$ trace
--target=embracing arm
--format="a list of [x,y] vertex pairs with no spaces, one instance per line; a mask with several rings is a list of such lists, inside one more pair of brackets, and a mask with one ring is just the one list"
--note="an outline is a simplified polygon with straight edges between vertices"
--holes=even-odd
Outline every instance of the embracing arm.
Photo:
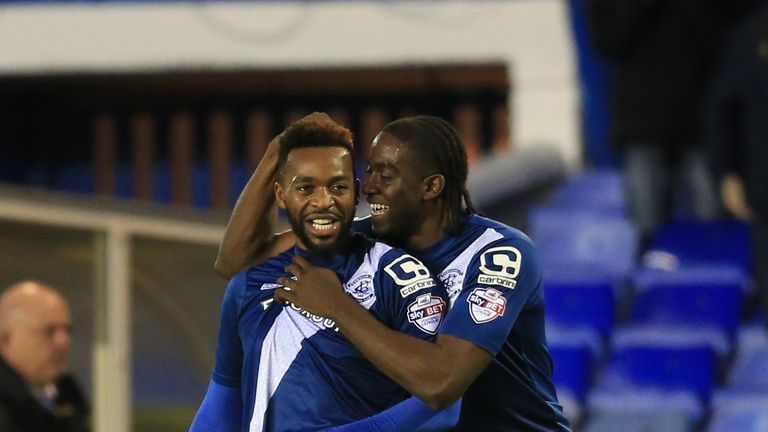
[[492,359],[492,353],[469,341],[446,334],[438,334],[436,342],[428,342],[392,329],[383,324],[344,291],[336,274],[331,270],[313,265],[303,257],[294,257],[293,263],[286,267],[287,271],[297,276],[295,280],[283,276],[276,281],[285,287],[275,291],[275,300],[280,301],[289,301],[314,313],[334,320],[347,339],[370,361],[385,374],[411,394],[419,398],[434,410],[442,410],[460,398],[470,385],[488,365]]
[[436,341],[432,343],[415,338],[388,328],[351,298],[333,319],[345,336],[377,367],[409,392],[423,401],[432,409],[439,410],[446,408],[460,398],[470,385],[491,362],[492,358],[490,353],[471,342],[446,334],[438,334]]
[[222,276],[228,279],[251,264],[272,242],[276,224],[276,204],[273,190],[278,160],[279,144],[282,135],[279,135],[269,143],[266,153],[241,193],[238,199],[225,231],[214,266],[217,272]]
[[436,342],[428,342],[389,328],[345,292],[337,275],[329,269],[315,266],[303,257],[297,256],[285,270],[295,275],[295,279],[281,277],[276,281],[284,287],[275,290],[275,300],[291,302],[313,313],[332,319],[347,338],[366,358],[391,379],[435,410],[444,409],[460,398],[470,385],[488,365],[492,359],[492,353],[469,341],[446,334],[438,334]]
[[377,414],[346,425],[331,428],[327,432],[408,432],[412,431],[425,432],[447,430],[453,427],[458,423],[461,407],[461,399],[449,407],[441,411],[435,411],[415,397],[411,397]]

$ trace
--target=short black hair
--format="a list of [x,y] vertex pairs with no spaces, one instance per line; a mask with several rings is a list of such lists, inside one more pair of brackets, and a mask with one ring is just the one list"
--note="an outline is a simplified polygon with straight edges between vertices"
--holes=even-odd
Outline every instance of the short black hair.
[[330,120],[300,120],[291,124],[283,134],[281,138],[277,169],[278,175],[282,175],[289,153],[293,150],[301,148],[320,147],[340,147],[345,149],[349,152],[354,164],[354,157],[353,136],[350,130]]
[[441,196],[446,204],[446,231],[450,234],[457,234],[460,230],[466,216],[476,212],[472,204],[466,185],[468,174],[468,160],[465,146],[454,127],[446,121],[438,117],[425,115],[420,115],[395,120],[384,127],[383,132],[391,135],[404,144],[411,153],[411,161],[418,167],[419,173],[422,178],[435,174],[441,174],[445,179],[445,188]]

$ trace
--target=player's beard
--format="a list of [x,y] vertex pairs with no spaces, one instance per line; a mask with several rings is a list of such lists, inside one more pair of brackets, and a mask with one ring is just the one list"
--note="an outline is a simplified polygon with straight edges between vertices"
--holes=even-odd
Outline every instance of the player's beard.
[[304,221],[312,214],[302,215],[294,215],[287,211],[287,216],[290,224],[294,232],[306,248],[311,252],[319,256],[329,258],[337,254],[346,242],[350,235],[352,219],[350,218],[344,219],[343,215],[336,213],[333,214],[339,219],[339,228],[336,235],[333,240],[324,242],[321,245],[315,242],[313,237],[307,233]]

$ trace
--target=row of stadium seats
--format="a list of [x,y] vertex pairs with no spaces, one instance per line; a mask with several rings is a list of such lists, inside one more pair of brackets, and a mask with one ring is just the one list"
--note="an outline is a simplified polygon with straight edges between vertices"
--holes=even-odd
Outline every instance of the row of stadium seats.
[[[28,174],[25,183],[30,186],[50,188],[65,192],[83,194],[91,194],[95,192],[95,175],[92,165],[69,165],[52,174],[45,169],[31,169]],[[199,163],[192,167],[190,182],[191,186],[191,205],[200,209],[211,208],[211,173],[207,164]],[[152,175],[153,183],[153,194],[152,198],[155,202],[167,204],[172,202],[172,178],[171,167],[165,163],[155,165]],[[135,179],[132,165],[125,164],[117,167],[115,173],[115,196],[121,198],[134,198]],[[240,192],[249,178],[251,173],[250,169],[243,163],[233,163],[230,169],[230,177],[228,181],[230,185],[230,204],[234,205]]]
[[531,210],[528,229],[537,244],[544,267],[544,288],[547,301],[548,340],[555,365],[555,381],[568,415],[587,432],[660,430],[667,431],[768,431],[768,338],[763,326],[745,326],[741,319],[751,286],[752,265],[749,227],[733,221],[703,222],[674,221],[660,229],[647,250],[640,250],[637,232],[629,220],[620,174],[613,172],[586,173],[568,180],[545,205]]

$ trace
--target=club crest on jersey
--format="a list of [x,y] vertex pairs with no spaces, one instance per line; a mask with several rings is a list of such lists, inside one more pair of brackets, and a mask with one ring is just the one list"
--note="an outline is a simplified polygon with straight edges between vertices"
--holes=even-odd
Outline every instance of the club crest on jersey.
[[416,326],[421,330],[430,334],[436,334],[441,322],[446,307],[446,303],[442,298],[428,294],[421,295],[408,306],[408,321]]
[[373,276],[370,274],[363,274],[345,284],[345,291],[351,295],[355,300],[366,308],[373,304],[376,299],[373,282]]
[[452,268],[444,271],[438,275],[438,278],[446,289],[448,295],[452,302],[461,290],[463,282],[464,274],[460,269]]
[[489,249],[482,253],[480,260],[479,276],[477,282],[484,285],[496,285],[511,289],[515,288],[517,281],[515,280],[519,273],[522,262],[522,256],[520,252],[517,248],[509,246],[500,246]]
[[479,287],[474,289],[467,298],[470,314],[475,323],[480,324],[490,322],[503,315],[506,308],[507,300],[500,291],[492,288]]
[[394,280],[397,285],[401,286],[400,295],[404,298],[420,290],[430,288],[435,286],[435,282],[430,276],[429,270],[419,261],[415,258],[409,255],[402,255],[384,268],[385,272]]

